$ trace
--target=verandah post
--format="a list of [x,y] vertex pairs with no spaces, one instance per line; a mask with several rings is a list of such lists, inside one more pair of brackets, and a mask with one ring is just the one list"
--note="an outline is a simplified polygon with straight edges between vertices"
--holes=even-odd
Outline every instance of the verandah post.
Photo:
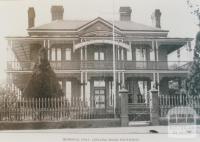
[[119,92],[119,93],[121,97],[121,107],[120,105],[121,109],[121,116],[120,114],[121,122],[121,126],[124,127],[128,126],[129,121],[128,116],[128,90],[127,90],[124,88],[122,88]]
[[151,92],[150,97],[150,117],[151,125],[156,126],[154,125],[159,125],[159,101],[158,90],[154,88],[149,92]]

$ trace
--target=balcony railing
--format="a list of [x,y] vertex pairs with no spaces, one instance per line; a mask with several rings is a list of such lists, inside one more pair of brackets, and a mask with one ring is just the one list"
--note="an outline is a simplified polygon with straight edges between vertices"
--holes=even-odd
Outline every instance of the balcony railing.
[[50,63],[52,68],[56,70],[80,70],[80,61],[51,61]]
[[189,61],[123,61],[123,65],[126,70],[188,70],[191,64],[191,62]]
[[[116,69],[119,70],[183,70],[187,71],[191,65],[191,62],[187,61],[116,61]],[[111,61],[99,61],[90,60],[86,61],[50,61],[51,67],[56,70],[79,70],[83,69],[92,70],[112,70],[113,68],[113,62]],[[26,61],[20,62],[11,61],[7,62],[7,70],[10,71],[31,71],[34,67],[35,63],[34,62]]]

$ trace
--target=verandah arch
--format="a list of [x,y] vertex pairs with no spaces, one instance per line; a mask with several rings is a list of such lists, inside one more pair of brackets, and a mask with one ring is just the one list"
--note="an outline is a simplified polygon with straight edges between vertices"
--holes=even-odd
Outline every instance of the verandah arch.
[[90,40],[92,41],[87,41],[79,43],[74,45],[74,50],[76,50],[82,47],[93,44],[100,44],[104,43],[107,44],[111,44],[112,46],[113,43],[116,45],[118,45],[128,50],[130,50],[130,45],[119,41],[114,41],[114,42],[112,40]]

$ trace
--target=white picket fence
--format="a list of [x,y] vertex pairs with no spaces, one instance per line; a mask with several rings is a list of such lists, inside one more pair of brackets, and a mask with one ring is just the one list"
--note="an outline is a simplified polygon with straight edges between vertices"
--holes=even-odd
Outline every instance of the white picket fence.
[[166,117],[169,110],[172,108],[179,106],[189,106],[193,108],[199,116],[200,114],[200,96],[194,96],[178,95],[160,95],[159,97],[160,113],[160,117]]

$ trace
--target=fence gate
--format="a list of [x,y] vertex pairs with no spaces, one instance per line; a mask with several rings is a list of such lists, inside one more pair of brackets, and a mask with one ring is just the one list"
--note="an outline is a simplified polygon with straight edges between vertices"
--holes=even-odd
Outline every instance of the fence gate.
[[129,103],[128,106],[128,111],[129,121],[150,121],[150,109],[149,104],[141,103]]

